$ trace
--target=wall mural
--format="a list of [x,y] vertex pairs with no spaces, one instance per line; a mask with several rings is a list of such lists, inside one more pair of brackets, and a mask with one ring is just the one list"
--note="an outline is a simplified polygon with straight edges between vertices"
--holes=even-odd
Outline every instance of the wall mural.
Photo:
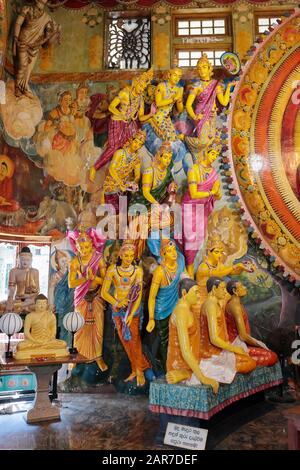
[[[299,65],[299,13],[286,20],[261,44],[248,64],[241,71],[237,55],[227,55],[223,70],[217,75],[204,53],[191,76],[186,77],[178,67],[162,73],[150,69],[127,81],[128,75],[121,73],[108,83],[91,78],[64,83],[46,78],[32,81],[23,46],[32,36],[32,44],[25,52],[39,61],[44,48],[65,48],[60,53],[67,57],[68,51],[63,40],[64,28],[59,26],[56,12],[45,10],[46,1],[41,7],[32,4],[11,16],[15,40],[9,38],[19,68],[12,74],[9,50],[6,74],[6,102],[0,105],[1,128],[0,157],[0,232],[47,235],[53,237],[49,297],[56,310],[61,338],[70,341],[62,323],[63,315],[76,307],[88,321],[76,339],[78,348],[91,358],[99,356],[97,362],[75,368],[65,390],[71,390],[115,376],[123,379],[128,371],[127,384],[135,380],[137,387],[143,387],[151,369],[158,375],[166,368],[167,333],[169,317],[178,299],[178,283],[182,273],[198,280],[203,302],[207,297],[206,280],[213,275],[240,281],[248,290],[244,303],[257,338],[266,342],[277,328],[293,324],[299,295],[297,287],[291,293],[287,288],[287,276],[274,266],[274,259],[298,280],[300,258],[297,220],[299,186],[297,154],[299,118],[292,101],[290,85]],[[171,222],[170,241],[131,239],[122,243],[120,233],[105,242],[94,229],[101,220],[97,210],[102,203],[110,203],[120,218],[119,196],[123,196],[131,208],[137,202],[145,205],[144,221],[150,221],[150,206],[179,204],[183,214],[193,208],[189,218],[182,217],[194,231],[176,238],[176,217]],[[151,220],[149,234],[165,232],[164,217],[159,215],[159,227]],[[130,230],[142,226],[135,212],[129,212]],[[289,138],[280,140],[281,129],[289,129]],[[196,212],[202,213],[198,238]],[[91,327],[96,321],[97,326],[89,343]],[[266,109],[270,110],[266,126],[261,124],[262,118],[266,123]],[[80,275],[84,282],[78,283]]]

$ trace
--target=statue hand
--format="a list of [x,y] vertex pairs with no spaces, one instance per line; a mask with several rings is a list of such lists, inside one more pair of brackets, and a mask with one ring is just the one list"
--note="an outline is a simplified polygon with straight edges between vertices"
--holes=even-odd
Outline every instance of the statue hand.
[[129,315],[126,321],[126,325],[129,326],[131,325],[133,319],[133,315],[131,315],[133,314]]
[[153,330],[155,326],[155,321],[154,319],[150,319],[148,322],[148,323],[146,328],[147,332],[151,333]]
[[95,276],[92,271],[91,268],[88,268],[87,270],[86,279],[89,280],[93,281],[95,278]]
[[180,133],[179,135],[178,133],[178,137],[180,140],[184,140],[184,136],[185,138],[184,134]]
[[197,121],[202,120],[204,115],[201,113],[200,113],[197,115],[196,116],[195,120]]
[[118,308],[121,308],[119,309],[127,307],[128,303],[129,302],[125,299],[124,299],[118,302]]
[[249,355],[243,348],[239,347],[235,347],[234,350],[235,348],[234,352],[237,354],[241,355],[246,356],[248,357]]
[[95,167],[93,166],[92,166],[89,171],[89,178],[91,182],[94,182],[95,181],[96,171]]

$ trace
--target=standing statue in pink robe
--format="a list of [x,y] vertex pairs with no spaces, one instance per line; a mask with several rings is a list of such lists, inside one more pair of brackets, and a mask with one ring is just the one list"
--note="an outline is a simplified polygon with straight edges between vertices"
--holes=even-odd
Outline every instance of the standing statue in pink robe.
[[218,151],[215,147],[207,150],[202,161],[198,160],[188,172],[188,189],[184,195],[181,202],[182,206],[182,227],[183,249],[186,261],[187,269],[190,276],[194,279],[194,260],[206,237],[208,219],[213,210],[215,200],[221,198],[221,188],[217,173],[212,164],[216,159],[218,155]]

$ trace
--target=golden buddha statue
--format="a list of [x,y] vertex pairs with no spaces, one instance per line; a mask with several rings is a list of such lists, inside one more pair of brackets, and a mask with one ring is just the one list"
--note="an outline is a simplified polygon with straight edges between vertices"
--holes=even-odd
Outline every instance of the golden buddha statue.
[[29,359],[35,357],[43,356],[44,357],[64,357],[69,355],[66,341],[56,339],[57,328],[56,323],[56,318],[52,311],[50,310],[47,297],[40,293],[35,300],[35,310],[30,312],[25,318],[24,329],[25,340],[18,343],[17,350],[14,357],[19,360]]
[[[151,367],[142,352],[142,347],[140,335],[140,326],[141,306],[143,283],[143,269],[134,263],[135,253],[135,246],[133,242],[125,240],[122,245],[117,263],[110,265],[106,273],[102,288],[101,294],[102,298],[112,305],[112,310],[113,318],[118,334],[120,340],[125,350],[131,365],[131,374],[125,379],[125,383],[136,378],[137,386],[141,386],[145,385],[145,381],[144,370]],[[113,287],[113,293],[111,293],[111,287]]]
[[186,137],[186,141],[192,152],[200,145],[207,145],[211,139],[215,137],[216,133],[217,100],[224,107],[229,104],[231,87],[235,85],[235,82],[230,82],[224,92],[223,84],[213,78],[213,66],[204,52],[197,63],[197,70],[200,81],[189,93],[186,104],[186,109],[188,114],[195,123],[196,137]]
[[97,234],[95,230],[91,229],[85,233],[73,232],[68,232],[68,237],[76,256],[71,260],[68,277],[69,288],[75,288],[74,299],[74,305],[76,310],[82,315],[85,320],[85,325],[74,335],[74,346],[78,349],[79,353],[91,360],[95,360],[101,371],[108,370],[102,356],[104,321],[104,302],[100,295],[100,288],[102,285],[106,270],[106,266],[102,254],[102,247],[98,246]]
[[148,304],[149,320],[146,329],[150,334],[156,325],[160,339],[160,355],[163,367],[165,368],[167,359],[168,340],[169,328],[169,319],[178,301],[178,287],[181,275],[185,268],[184,257],[176,248],[176,243],[172,240],[162,239],[160,250],[161,261],[154,271],[150,289]]
[[8,282],[9,291],[8,298],[5,307],[5,311],[10,312],[14,311],[18,313],[27,313],[35,306],[35,299],[39,292],[39,271],[32,267],[32,254],[29,247],[22,247],[19,257],[19,261],[20,267],[12,268],[9,274],[9,284]]
[[[256,362],[250,357],[248,353],[243,347],[230,342],[229,340],[225,316],[225,303],[229,296],[226,290],[226,283],[220,279],[212,276],[207,282],[207,288],[208,296],[201,308],[200,323],[200,354],[205,359],[201,361],[201,370],[207,376],[211,378],[215,378],[213,370],[214,368],[210,366],[215,357],[220,355],[219,362],[219,366],[224,367],[226,373],[226,365],[230,363],[234,368],[233,374],[229,371],[230,378],[229,383],[233,380],[235,372],[246,374],[250,372],[256,368]],[[234,357],[227,354],[221,356],[222,351],[234,353]]]
[[169,320],[169,338],[167,362],[167,370],[166,379],[169,384],[177,383],[189,379],[193,372],[200,383],[212,386],[214,393],[217,393],[219,386],[218,382],[213,379],[209,379],[203,375],[199,367],[200,359],[200,344],[199,340],[200,334],[200,328],[199,320],[190,307],[198,302],[200,294],[199,288],[196,282],[188,278],[179,281],[179,300]]
[[146,137],[144,132],[140,131],[126,143],[122,149],[117,150],[114,154],[108,169],[103,186],[104,196],[105,202],[113,204],[117,212],[119,211],[119,195],[125,194],[128,191],[137,191],[140,178],[141,167],[141,163],[138,151],[144,143]]

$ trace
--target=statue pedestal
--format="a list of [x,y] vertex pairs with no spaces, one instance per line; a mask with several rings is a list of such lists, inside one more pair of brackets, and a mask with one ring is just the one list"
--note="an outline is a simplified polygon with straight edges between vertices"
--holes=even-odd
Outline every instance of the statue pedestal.
[[56,358],[50,358],[41,360],[37,359],[33,359],[17,360],[13,358],[6,358],[2,356],[0,359],[0,369],[4,369],[7,370],[26,366],[31,372],[35,374],[37,383],[37,387],[35,399],[33,406],[27,413],[26,419],[27,423],[36,423],[48,421],[55,421],[60,420],[60,412],[59,408],[50,402],[49,395],[49,387],[53,374],[61,368],[62,364],[69,363],[77,364],[89,362],[89,360],[83,356],[78,354],[73,356],[67,356],[55,359]]

